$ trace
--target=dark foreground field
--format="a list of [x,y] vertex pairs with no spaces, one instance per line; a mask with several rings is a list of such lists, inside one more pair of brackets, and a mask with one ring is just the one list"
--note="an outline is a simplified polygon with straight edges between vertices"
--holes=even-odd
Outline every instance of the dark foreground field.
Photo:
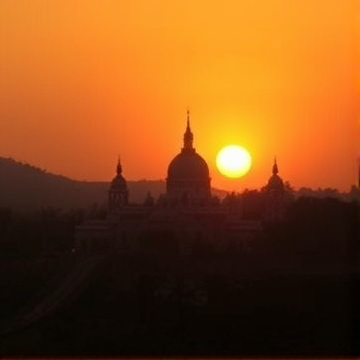
[[[207,260],[167,260],[163,262],[147,258],[114,256],[105,259],[89,276],[85,286],[81,286],[57,306],[55,310],[24,327],[3,332],[0,345],[0,355],[15,357],[69,357],[73,356],[112,357],[218,356],[241,357],[334,357],[359,355],[359,280],[354,274],[290,274],[254,272],[223,259],[211,263]],[[31,294],[28,304],[32,302],[36,303],[47,291],[51,292],[50,277],[56,286],[61,283],[62,272],[54,265],[47,264],[47,275],[39,276],[42,265],[37,264],[32,279],[27,268],[27,277],[18,269],[16,277],[18,292],[17,297]],[[2,313],[9,324],[19,308],[21,301],[11,301],[11,290],[16,294],[15,285],[8,282],[2,284],[9,294],[2,296]],[[68,275],[73,277],[74,261],[67,261]],[[21,283],[26,278],[27,290],[21,294]],[[31,291],[31,287],[39,294],[40,282],[43,293],[36,296]]]

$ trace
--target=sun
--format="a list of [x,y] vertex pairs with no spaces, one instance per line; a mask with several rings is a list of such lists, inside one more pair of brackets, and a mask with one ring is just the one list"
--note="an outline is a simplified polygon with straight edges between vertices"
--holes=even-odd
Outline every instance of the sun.
[[231,178],[238,178],[245,175],[249,171],[251,167],[252,162],[250,153],[243,147],[236,145],[229,145],[222,148],[218,153],[216,159],[216,163],[217,167],[221,174]]

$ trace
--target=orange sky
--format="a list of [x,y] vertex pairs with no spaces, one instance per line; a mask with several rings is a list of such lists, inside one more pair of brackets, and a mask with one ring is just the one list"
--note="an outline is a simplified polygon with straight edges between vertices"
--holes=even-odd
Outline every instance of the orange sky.
[[[70,0],[0,0],[0,156],[9,156],[76,179],[111,180],[119,152],[126,179],[166,179],[167,164],[181,149],[186,117],[186,107],[190,106],[195,148],[208,161],[213,186],[230,190],[259,187],[265,184],[270,174],[273,158],[277,156],[281,176],[295,187],[334,187],[347,191],[356,180],[356,158],[360,155],[359,76],[360,4],[354,0]],[[248,148],[253,157],[253,167],[246,177],[236,180],[225,179],[215,168],[215,157],[218,150],[228,143],[238,143]]]

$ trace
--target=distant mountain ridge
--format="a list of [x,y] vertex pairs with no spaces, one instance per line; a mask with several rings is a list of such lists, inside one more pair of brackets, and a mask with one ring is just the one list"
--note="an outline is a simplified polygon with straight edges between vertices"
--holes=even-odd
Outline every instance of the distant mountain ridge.
[[[95,203],[101,205],[107,203],[107,192],[109,188],[111,179],[107,182],[99,182],[81,181],[73,180],[61,175],[55,175],[37,167],[19,162],[13,159],[9,158],[0,157],[0,207],[8,207],[18,211],[30,211],[39,209],[42,207],[51,206],[65,209],[76,208],[87,208]],[[143,203],[149,191],[156,199],[161,193],[165,193],[166,189],[165,181],[161,180],[140,180],[138,181],[128,181],[130,201],[136,203]],[[214,190],[214,195],[223,196],[227,193],[221,190]]]

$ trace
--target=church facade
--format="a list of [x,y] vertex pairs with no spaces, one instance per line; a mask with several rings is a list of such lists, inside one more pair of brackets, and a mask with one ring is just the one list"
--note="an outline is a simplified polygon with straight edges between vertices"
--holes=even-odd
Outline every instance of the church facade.
[[[241,206],[228,206],[221,204],[220,200],[211,194],[211,180],[207,163],[196,151],[192,144],[194,138],[190,125],[190,117],[188,112],[185,132],[183,136],[183,146],[179,154],[175,156],[168,166],[166,182],[166,193],[155,199],[149,194],[143,205],[130,204],[127,183],[122,172],[122,166],[119,158],[116,170],[116,175],[110,185],[108,196],[108,211],[105,219],[89,220],[76,228],[75,245],[78,252],[91,254],[106,251],[131,252],[138,252],[186,254],[193,254],[200,251],[214,251],[219,252],[233,250],[250,251],[253,239],[260,234],[262,224],[260,219],[245,220],[242,216]],[[273,194],[277,200],[281,199],[283,188],[282,180],[277,174],[277,165],[275,161],[273,175],[268,184],[269,193]]]

